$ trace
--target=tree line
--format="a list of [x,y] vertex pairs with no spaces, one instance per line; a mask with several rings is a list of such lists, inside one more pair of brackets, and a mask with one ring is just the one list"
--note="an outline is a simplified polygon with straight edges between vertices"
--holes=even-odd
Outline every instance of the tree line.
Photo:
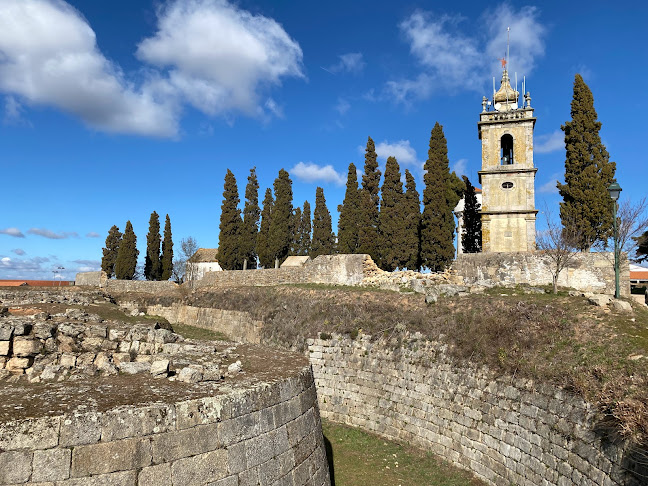
[[[111,227],[105,242],[101,264],[101,269],[107,274],[108,278],[116,277],[118,279],[131,280],[141,277],[137,264],[139,253],[137,246],[137,238],[129,219],[126,223],[123,235],[115,224]],[[160,226],[159,215],[154,211],[150,215],[149,230],[147,237],[147,246],[143,271],[143,277],[147,280],[159,281],[171,278],[173,271],[173,244],[170,218],[167,213],[162,239],[160,235]]]
[[220,220],[219,263],[224,270],[257,268],[257,261],[264,268],[276,266],[289,255],[308,255],[314,258],[322,254],[343,253],[367,253],[382,268],[389,271],[406,268],[416,270],[425,267],[433,271],[443,271],[454,257],[454,208],[465,193],[470,203],[466,204],[467,231],[464,243],[464,252],[476,252],[481,250],[481,223],[474,188],[466,177],[462,180],[449,170],[446,141],[442,126],[437,122],[431,132],[428,155],[424,168],[423,212],[414,177],[406,168],[404,188],[400,167],[395,157],[388,157],[382,185],[374,141],[369,137],[366,144],[364,170],[360,185],[356,165],[349,164],[344,201],[338,207],[339,217],[337,238],[332,229],[331,218],[322,187],[317,187],[312,221],[310,204],[306,200],[301,207],[293,207],[292,182],[287,171],[281,168],[272,188],[267,188],[260,209],[259,202],[259,185],[255,168],[251,169],[245,191],[245,203],[241,212],[238,188],[234,174],[228,169],[225,178]]

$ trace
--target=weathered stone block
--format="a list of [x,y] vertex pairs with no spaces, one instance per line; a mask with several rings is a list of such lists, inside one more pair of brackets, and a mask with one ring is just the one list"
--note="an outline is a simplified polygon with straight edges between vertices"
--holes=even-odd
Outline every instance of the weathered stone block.
[[29,357],[37,355],[42,349],[42,344],[39,340],[30,338],[20,337],[15,337],[13,343],[13,352],[14,356],[23,357]]
[[66,416],[61,423],[60,436],[60,445],[64,447],[74,446],[94,443],[99,441],[101,434],[101,428],[98,413],[87,413],[78,415]]
[[0,341],[0,356],[8,356],[10,353],[11,342],[9,341]]
[[31,479],[34,482],[57,481],[69,478],[70,472],[71,450],[62,448],[56,448],[47,450],[35,451],[33,459],[33,471]]
[[152,438],[152,444],[153,462],[156,464],[173,461],[183,458],[212,451],[220,447],[222,443],[219,431],[220,424],[210,424],[193,427],[189,429],[157,435]]
[[7,484],[22,483],[28,481],[31,474],[31,469],[32,453],[27,451],[13,451],[11,452],[4,452],[0,453],[0,484]]
[[171,405],[152,405],[148,407],[136,407],[121,408],[106,412],[101,419],[101,440],[105,442],[132,437],[138,437],[170,431],[175,429],[176,421],[176,417],[175,408]]
[[136,438],[74,447],[72,455],[71,477],[79,477],[140,468],[150,465],[152,460],[151,445],[148,440]]
[[148,372],[151,366],[150,363],[142,362],[123,362],[118,364],[119,371],[123,373],[132,375],[133,374]]
[[23,372],[25,369],[30,367],[33,362],[33,357],[13,357],[7,361],[5,366],[7,370],[14,372]]
[[9,341],[13,336],[14,328],[11,324],[7,323],[0,323],[0,341]]
[[180,459],[172,464],[172,478],[173,484],[181,484],[184,486],[201,486],[209,482],[213,482],[224,478],[228,475],[227,470],[227,451],[223,450],[219,450],[184,459]]
[[158,465],[146,467],[141,470],[138,477],[138,486],[172,486],[171,475],[171,464],[167,463]]

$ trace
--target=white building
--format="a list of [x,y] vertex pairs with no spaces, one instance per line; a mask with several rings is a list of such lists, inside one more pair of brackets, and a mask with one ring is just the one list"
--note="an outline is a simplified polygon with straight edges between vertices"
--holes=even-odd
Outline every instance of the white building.
[[187,261],[186,266],[186,273],[185,280],[201,280],[206,272],[218,271],[222,271],[222,269],[218,262],[217,256],[218,254],[218,249],[199,248]]

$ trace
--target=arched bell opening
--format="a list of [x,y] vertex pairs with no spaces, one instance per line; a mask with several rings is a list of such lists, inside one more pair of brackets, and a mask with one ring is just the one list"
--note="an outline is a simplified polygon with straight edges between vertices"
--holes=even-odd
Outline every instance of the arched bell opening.
[[504,134],[501,139],[501,165],[510,165],[514,163],[513,142],[513,137],[509,134]]

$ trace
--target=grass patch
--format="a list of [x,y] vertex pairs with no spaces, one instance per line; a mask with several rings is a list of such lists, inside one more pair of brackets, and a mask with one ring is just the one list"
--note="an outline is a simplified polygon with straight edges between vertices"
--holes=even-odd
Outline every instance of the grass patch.
[[428,452],[408,446],[405,446],[353,428],[323,420],[322,425],[332,479],[332,486],[403,486],[416,485],[455,486],[480,486],[486,484],[474,478],[467,472],[457,468]]
[[215,340],[224,341],[230,341],[230,338],[224,334],[220,332],[184,324],[172,324],[173,331],[187,339],[191,339],[207,341]]

